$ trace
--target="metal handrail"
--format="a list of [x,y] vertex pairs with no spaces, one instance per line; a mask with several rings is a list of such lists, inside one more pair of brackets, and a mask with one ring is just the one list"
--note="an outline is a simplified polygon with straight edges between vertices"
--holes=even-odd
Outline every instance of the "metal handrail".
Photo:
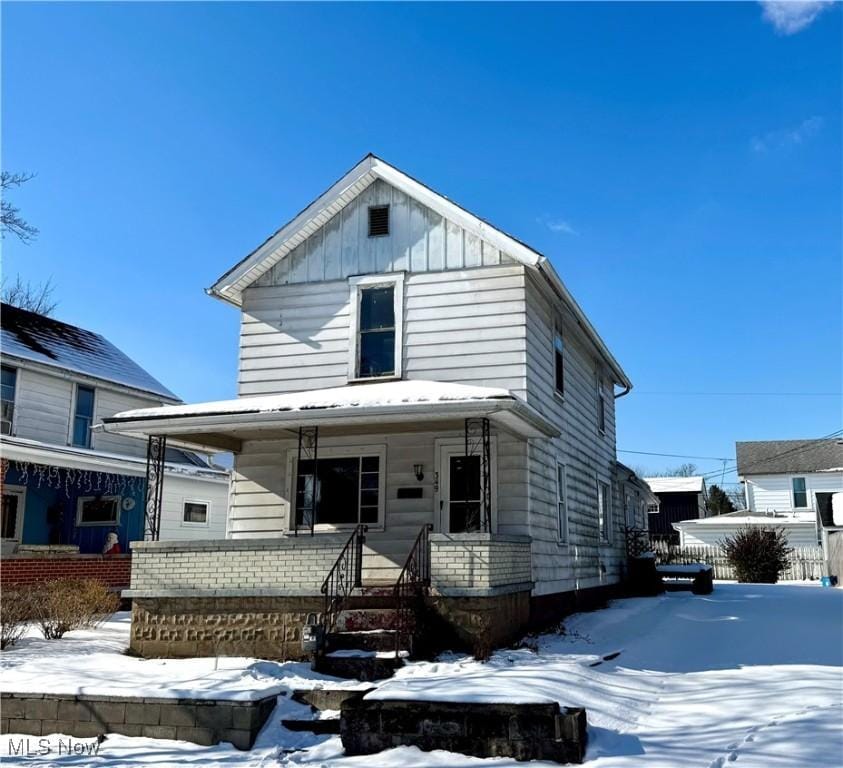
[[352,594],[353,590],[362,586],[362,566],[363,546],[368,526],[363,524],[358,524],[347,541],[334,564],[322,584],[321,592],[324,596],[324,604],[321,624],[323,639],[335,626],[337,617],[346,599]]
[[433,530],[433,524],[427,524],[422,527],[417,536],[393,589],[396,615],[395,633],[396,653],[399,651],[402,639],[409,634],[413,618],[414,607],[413,600],[419,598],[431,585],[429,533]]

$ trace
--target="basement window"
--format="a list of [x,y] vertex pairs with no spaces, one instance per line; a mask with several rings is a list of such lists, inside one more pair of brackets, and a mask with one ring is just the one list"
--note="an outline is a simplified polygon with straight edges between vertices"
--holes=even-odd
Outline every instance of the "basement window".
[[368,209],[368,236],[373,237],[389,235],[389,205],[383,205],[381,206],[370,206]]

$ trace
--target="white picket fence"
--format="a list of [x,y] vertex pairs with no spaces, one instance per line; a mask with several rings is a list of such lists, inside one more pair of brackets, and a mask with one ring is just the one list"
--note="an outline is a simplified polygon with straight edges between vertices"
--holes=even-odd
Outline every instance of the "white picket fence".
[[[654,541],[651,547],[656,554],[659,564],[677,564],[708,563],[714,568],[714,579],[735,580],[734,572],[722,549],[716,546],[685,546],[671,545],[663,541]],[[794,547],[789,555],[789,566],[781,576],[782,581],[818,579],[825,575],[824,557],[822,547]]]

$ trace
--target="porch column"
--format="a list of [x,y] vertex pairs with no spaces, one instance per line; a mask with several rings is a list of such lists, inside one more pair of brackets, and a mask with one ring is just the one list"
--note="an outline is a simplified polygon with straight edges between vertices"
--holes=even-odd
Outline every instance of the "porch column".
[[480,530],[484,532],[491,532],[491,491],[490,470],[491,466],[490,443],[490,427],[488,418],[466,418],[465,423],[465,457],[478,456],[480,463],[480,499],[477,520],[469,503],[471,487],[470,473],[465,471],[465,490],[467,531]]
[[[314,536],[315,524],[319,503],[318,470],[318,426],[312,427],[300,427],[298,438],[298,459],[296,467],[297,476],[293,487],[294,497],[292,501],[294,518],[294,534],[298,536],[299,522],[299,509],[301,509],[302,518],[301,523],[303,527],[310,529],[310,534]],[[304,471],[305,462],[309,462],[309,473]],[[298,504],[299,492],[302,496],[302,505]]]
[[163,493],[164,464],[166,449],[166,436],[150,435],[148,439],[146,475],[146,489],[144,513],[145,514],[144,539],[150,541],[157,541],[160,537],[160,528]]

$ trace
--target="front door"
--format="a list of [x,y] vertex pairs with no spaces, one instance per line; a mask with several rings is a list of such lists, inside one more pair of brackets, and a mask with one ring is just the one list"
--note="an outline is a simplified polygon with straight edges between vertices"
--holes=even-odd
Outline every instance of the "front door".
[[[440,531],[447,533],[457,533],[474,532],[483,530],[483,487],[481,471],[481,459],[479,455],[466,456],[464,445],[444,445],[440,447],[439,491]],[[494,458],[493,454],[491,464],[491,475],[490,482],[493,525],[494,529]]]
[[0,506],[0,534],[2,539],[20,541],[21,537],[24,511],[25,490],[21,488],[5,486],[2,493],[2,506]]

